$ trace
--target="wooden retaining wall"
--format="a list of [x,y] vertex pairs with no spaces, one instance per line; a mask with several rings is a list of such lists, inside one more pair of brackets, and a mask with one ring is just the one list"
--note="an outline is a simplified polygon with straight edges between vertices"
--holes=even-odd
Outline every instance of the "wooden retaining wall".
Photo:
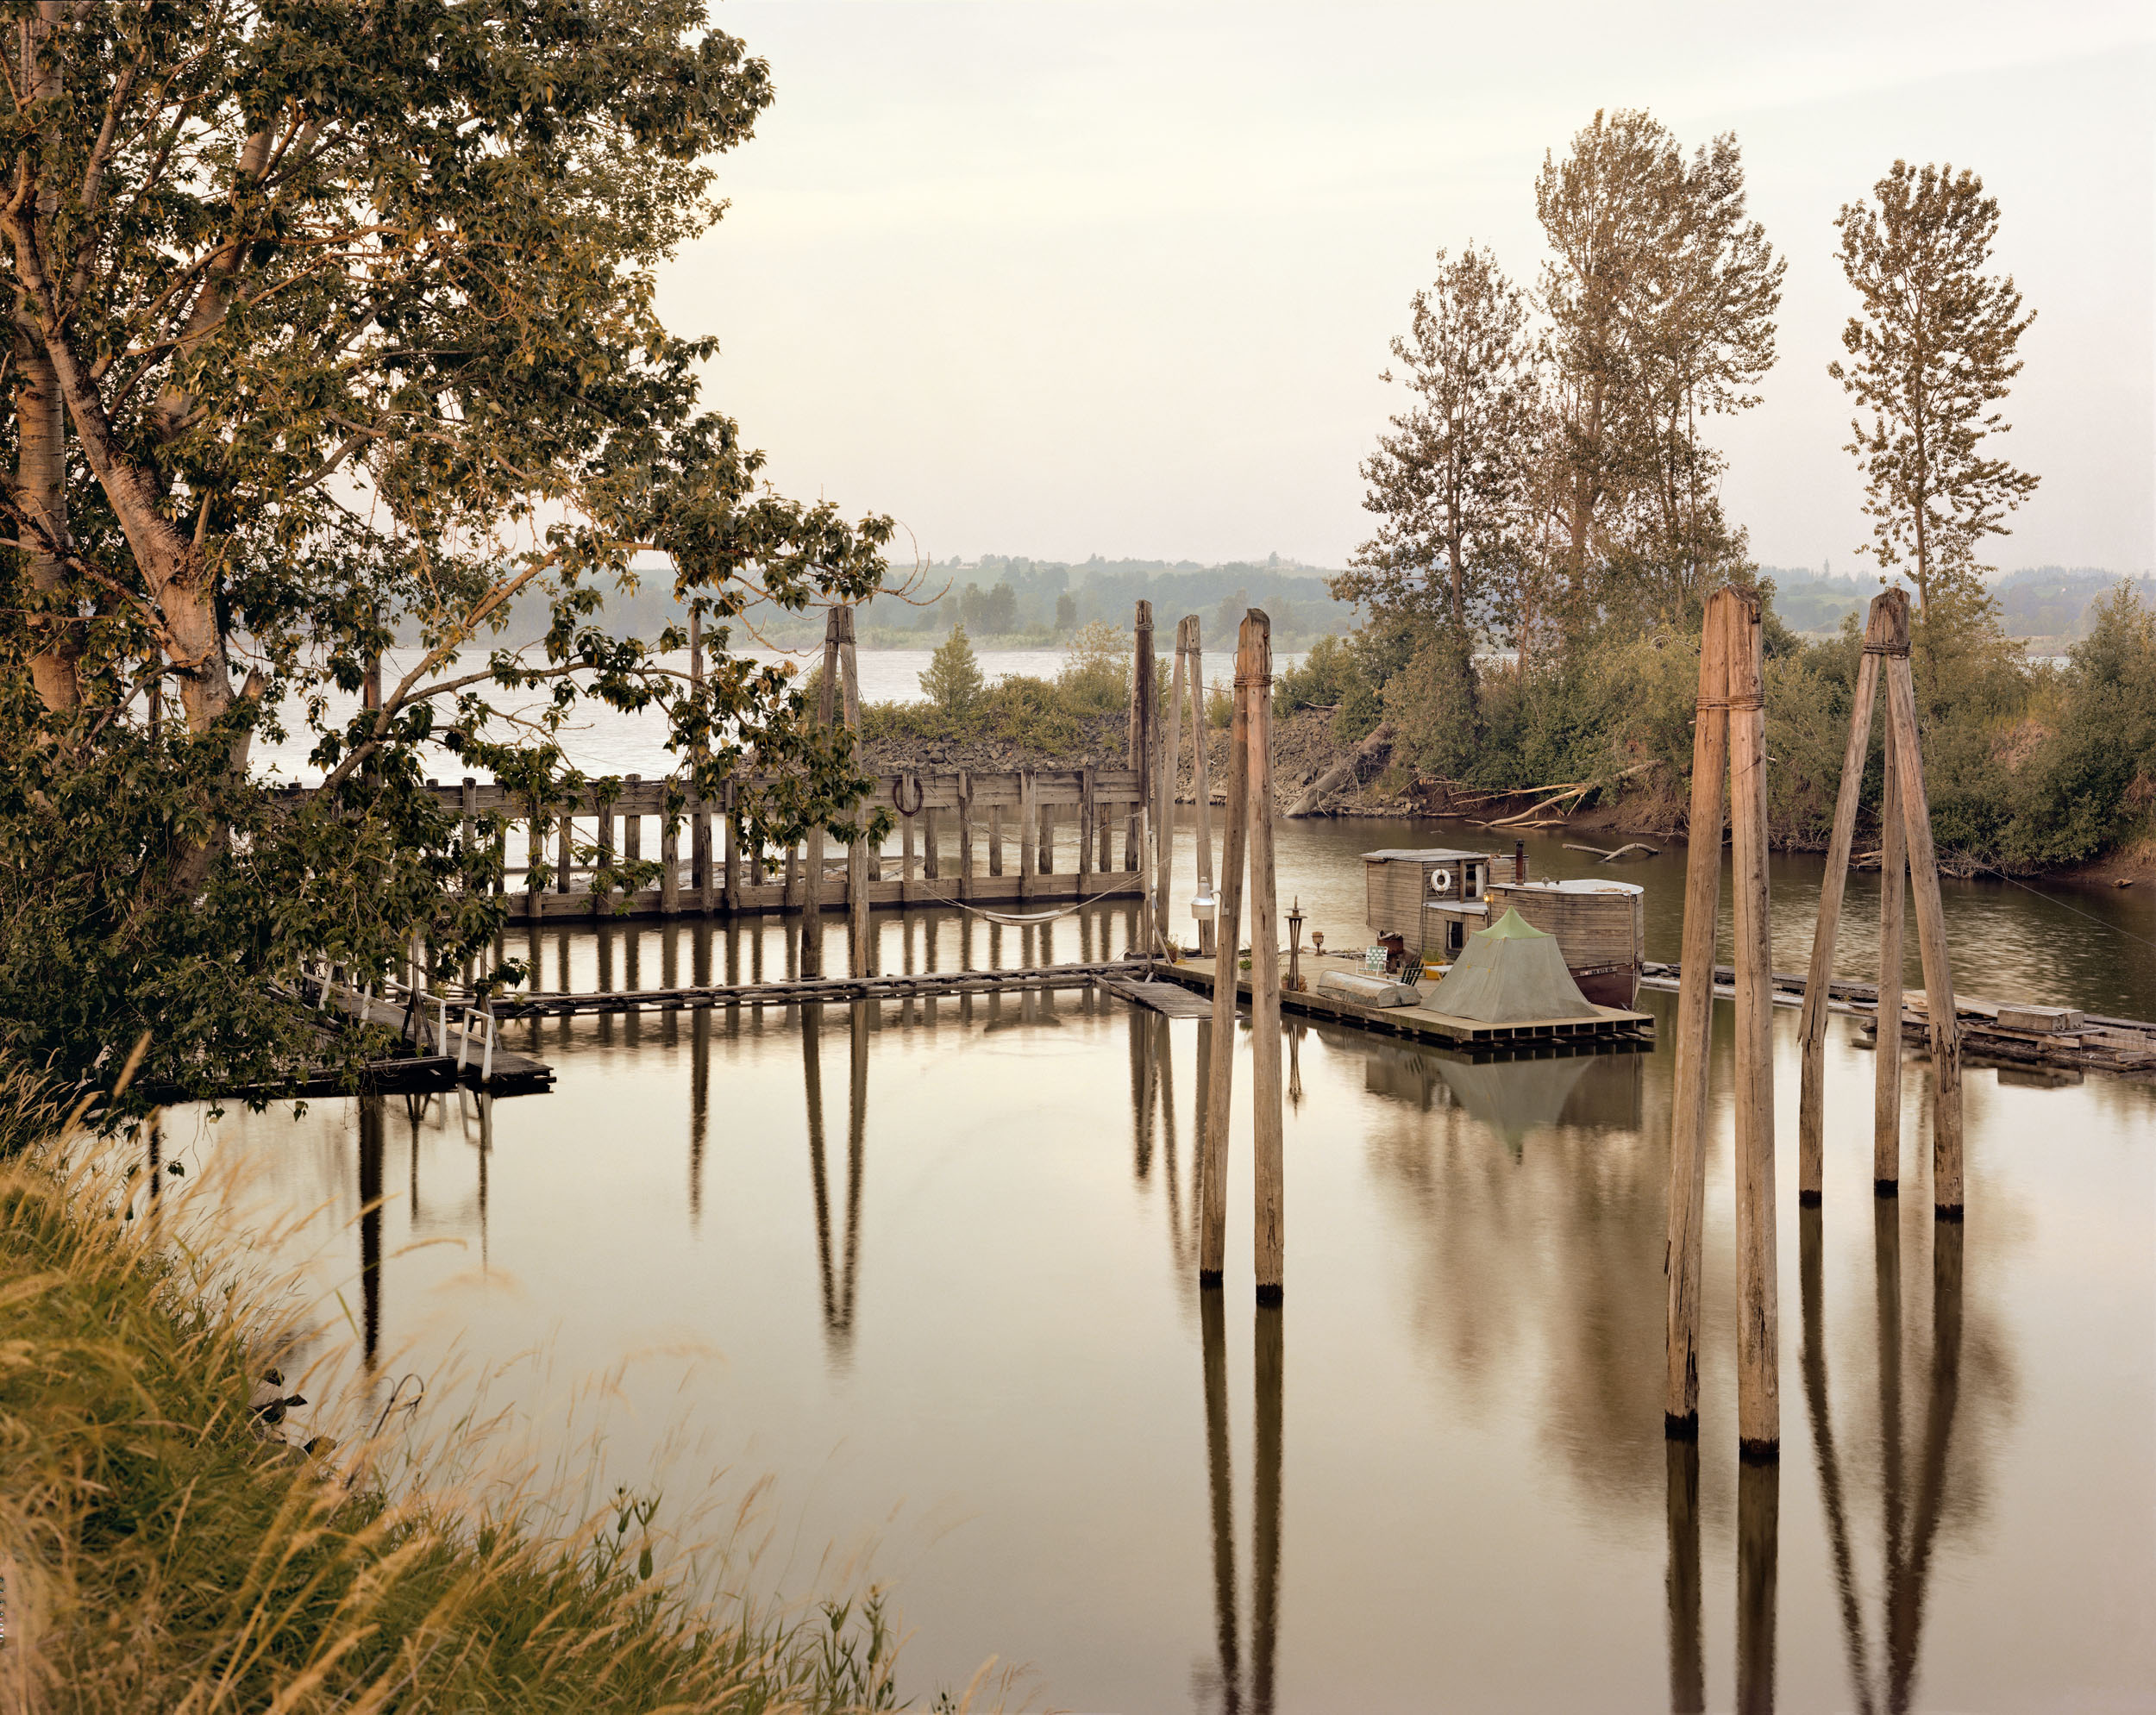
[[[1056,903],[1139,895],[1144,888],[1132,830],[1142,810],[1142,774],[1137,768],[1083,767],[1068,769],[890,773],[878,776],[863,812],[887,808],[898,820],[898,850],[869,854],[866,886],[869,905]],[[774,913],[803,910],[807,844],[752,853],[728,801],[707,803],[674,783],[632,776],[587,786],[574,804],[551,803],[538,811],[504,787],[467,778],[459,784],[427,783],[476,839],[479,817],[504,812],[528,834],[528,862],[505,867],[505,886],[525,919]],[[593,893],[593,873],[625,859],[652,859],[665,867],[659,886]],[[842,911],[850,905],[844,847],[827,842],[820,906]],[[1075,826],[1076,864],[1056,844]],[[547,867],[543,887],[530,886],[534,863]]]

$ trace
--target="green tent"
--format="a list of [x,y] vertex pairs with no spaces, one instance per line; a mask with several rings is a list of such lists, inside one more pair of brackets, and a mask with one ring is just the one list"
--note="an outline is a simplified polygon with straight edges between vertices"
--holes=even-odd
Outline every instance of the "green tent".
[[1446,975],[1424,1000],[1427,1010],[1489,1024],[1592,1018],[1597,1010],[1584,998],[1567,967],[1556,938],[1525,922],[1515,911],[1508,910],[1500,921],[1472,935]]

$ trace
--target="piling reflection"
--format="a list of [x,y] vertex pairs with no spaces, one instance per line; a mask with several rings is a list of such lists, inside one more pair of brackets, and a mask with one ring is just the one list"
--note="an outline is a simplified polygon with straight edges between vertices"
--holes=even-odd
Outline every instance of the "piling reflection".
[[1699,1482],[1699,1446],[1696,1438],[1670,1437],[1665,1441],[1668,1551],[1666,1592],[1669,1612],[1670,1699],[1672,1715],[1702,1715],[1706,1707],[1702,1611],[1702,1600]]
[[377,1093],[367,1093],[358,1098],[358,1186],[359,1190],[363,1356],[364,1367],[370,1375],[376,1368],[380,1347],[382,1305],[382,1251],[384,1124],[383,1098]]
[[829,1356],[841,1365],[851,1359],[859,1249],[859,1228],[865,1163],[865,1114],[868,1085],[867,1008],[874,1003],[849,1003],[849,1057],[845,1205],[843,1230],[835,1241],[827,1163],[820,1040],[824,1005],[812,1002],[800,1007],[803,1066],[812,1186],[817,1236],[823,1313]]
[[1959,1220],[1939,1220],[1934,1225],[1932,1359],[1922,1453],[1908,1550],[1890,1570],[1888,1596],[1888,1709],[1898,1715],[1908,1709],[1915,1684],[1928,1574],[1946,1497],[1948,1456],[1960,1394],[1963,1326],[1962,1285],[1964,1227]]
[[1217,1687],[1218,1704],[1225,1715],[1237,1715],[1247,1706],[1256,1715],[1271,1715],[1275,1699],[1282,1561],[1282,1514],[1283,1458],[1284,1309],[1278,1305],[1257,1306],[1254,1328],[1254,1403],[1251,1617],[1247,1684],[1243,1664],[1227,1392],[1225,1294],[1216,1288],[1199,1291],[1213,1573]]
[[1737,1707],[1741,1715],[1770,1715],[1774,1706],[1776,1630],[1777,1614],[1778,1518],[1781,1467],[1778,1459],[1739,1462],[1738,1479],[1737,1645]]
[[1867,1650],[1852,1554],[1843,1477],[1829,1410],[1823,1305],[1823,1210],[1815,1205],[1800,1206],[1800,1291],[1802,1328],[1802,1379],[1838,1589],[1850,1676],[1858,1708],[1869,1715],[1872,1708]]

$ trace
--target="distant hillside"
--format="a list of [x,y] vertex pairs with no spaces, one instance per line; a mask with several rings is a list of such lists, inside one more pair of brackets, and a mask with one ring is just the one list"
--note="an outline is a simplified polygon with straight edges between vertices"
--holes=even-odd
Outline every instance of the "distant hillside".
[[[2099,568],[2045,566],[2016,571],[1991,583],[1990,590],[2000,608],[2004,630],[2013,637],[2071,641],[2088,634],[2090,609],[2122,580],[2122,574]],[[1845,616],[1859,613],[1882,586],[1876,575],[1833,576],[1814,568],[1761,566],[1760,574],[1775,581],[1774,609],[1794,631],[1827,634],[1838,629]],[[2147,598],[2156,600],[2156,582],[2145,573],[2135,580]]]

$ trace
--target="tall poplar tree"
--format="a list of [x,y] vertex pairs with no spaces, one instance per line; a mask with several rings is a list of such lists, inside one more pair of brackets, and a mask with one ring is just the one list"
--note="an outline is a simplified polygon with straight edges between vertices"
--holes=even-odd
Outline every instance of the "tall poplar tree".
[[1985,273],[1999,228],[1999,207],[1974,172],[1899,161],[1873,186],[1873,201],[1844,204],[1838,216],[1841,266],[1862,302],[1842,333],[1848,360],[1828,366],[1859,409],[1846,449],[1857,457],[1865,479],[1865,512],[1873,519],[1871,541],[1857,550],[1872,556],[1884,573],[1907,573],[1925,610],[1946,594],[1976,595],[1984,569],[1976,558],[1984,536],[2009,533],[2005,521],[2041,480],[1990,451],[1990,437],[2010,428],[1997,406],[2021,367],[2017,342],[2032,322],[2012,278]]

